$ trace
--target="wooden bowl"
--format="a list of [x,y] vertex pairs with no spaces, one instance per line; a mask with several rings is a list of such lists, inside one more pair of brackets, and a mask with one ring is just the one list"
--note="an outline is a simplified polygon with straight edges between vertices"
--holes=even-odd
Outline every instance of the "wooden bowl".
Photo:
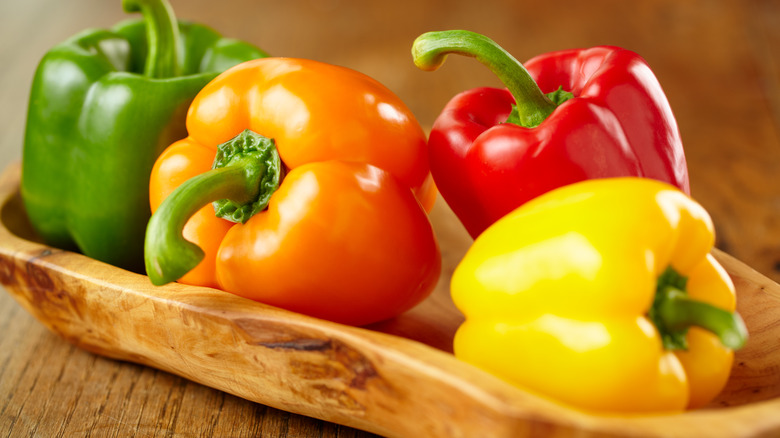
[[390,436],[405,437],[503,437],[678,436],[685,435],[715,437],[780,436],[780,286],[723,252],[713,252],[734,279],[738,294],[738,308],[752,335],[746,347],[737,353],[730,381],[720,396],[707,408],[675,415],[605,416],[588,414],[519,389],[456,359],[451,353],[452,336],[462,319],[448,295],[449,276],[471,242],[442,201],[431,215],[442,246],[444,265],[440,283],[432,296],[415,309],[393,320],[364,328],[349,327],[274,308],[213,289],[175,284],[154,288],[146,277],[113,267],[75,253],[56,249],[37,242],[26,218],[18,192],[20,166],[9,166],[0,179],[0,281],[21,305],[49,329],[74,345],[97,354],[157,368],[264,405]]

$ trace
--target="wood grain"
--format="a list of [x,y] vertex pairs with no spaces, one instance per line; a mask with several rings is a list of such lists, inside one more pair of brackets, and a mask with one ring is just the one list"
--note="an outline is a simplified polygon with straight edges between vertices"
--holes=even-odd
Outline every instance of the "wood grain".
[[[656,73],[672,105],[684,141],[695,197],[711,212],[718,231],[718,246],[773,280],[780,281],[780,87],[780,2],[764,0],[688,0],[514,2],[499,0],[355,2],[349,0],[266,2],[227,0],[218,5],[208,0],[171,1],[180,17],[208,23],[224,33],[257,43],[273,54],[311,58],[352,67],[376,78],[398,93],[427,127],[447,100],[458,91],[480,85],[499,86],[489,72],[471,60],[451,58],[438,73],[422,73],[412,66],[408,51],[414,37],[427,30],[464,28],[488,34],[522,60],[548,50],[606,44],[623,46],[644,55]],[[372,434],[250,402],[161,371],[96,356],[59,340],[6,293],[0,293],[0,432],[0,436],[368,436]],[[118,1],[74,0],[0,1],[0,128],[0,169],[19,159],[30,80],[39,58],[54,44],[86,27],[108,27],[125,18]],[[461,227],[440,204],[433,217],[444,249],[444,270],[439,288],[446,290],[450,273],[466,249]],[[393,321],[378,327],[429,344],[441,344],[448,333],[423,331],[418,323]],[[769,398],[775,386],[762,386],[759,378],[733,390]],[[776,364],[759,365],[768,374],[777,375]],[[436,295],[444,306],[448,298]]]
[[[710,407],[677,415],[604,417],[580,412],[515,387],[454,358],[448,350],[461,319],[444,289],[392,323],[366,328],[344,326],[281,310],[213,289],[174,284],[155,288],[146,278],[67,251],[60,250],[32,241],[18,194],[20,166],[11,166],[0,179],[0,273],[0,280],[23,308],[56,334],[77,347],[104,357],[141,364],[268,406],[393,437],[467,437],[485,435],[496,437],[532,436],[536,437],[657,436],[700,433],[710,437],[761,436],[766,433],[780,434],[780,417],[771,414],[780,408],[780,374],[774,372],[780,362],[776,341],[780,335],[780,286],[722,251],[714,252],[736,283],[739,307],[751,335],[748,345],[737,353],[729,384]],[[224,394],[195,395],[196,403],[189,403],[181,381],[170,389],[167,399],[157,398],[150,402],[176,406],[176,410],[154,412],[154,419],[152,431],[136,429],[135,433],[159,434],[163,430],[177,432],[181,418],[208,418],[210,403],[224,403]],[[95,406],[103,405],[113,389],[105,380],[83,389],[91,400],[103,398],[103,403],[84,405],[76,403],[83,394],[63,394],[67,384],[44,388],[53,393],[47,403],[67,402],[65,426],[97,431]],[[97,365],[97,356],[81,356],[65,365],[79,367],[66,375],[83,382]],[[15,419],[38,415],[48,406],[17,401],[7,404],[32,411],[10,415]],[[52,357],[38,353],[29,368],[51,367]],[[80,429],[34,430],[47,435],[70,435],[84,432]],[[402,336],[412,331],[439,335],[413,340]],[[25,386],[14,388],[13,395],[25,397]],[[170,377],[155,373],[153,385]],[[216,418],[200,424],[216,428]],[[71,418],[86,419],[86,425]],[[67,357],[74,351],[61,350]]]

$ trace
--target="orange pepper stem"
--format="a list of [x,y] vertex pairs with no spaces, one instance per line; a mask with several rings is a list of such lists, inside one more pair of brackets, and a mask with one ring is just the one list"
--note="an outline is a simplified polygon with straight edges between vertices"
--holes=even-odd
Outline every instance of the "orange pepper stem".
[[687,349],[686,333],[689,327],[696,326],[709,331],[716,335],[724,346],[733,350],[743,347],[748,337],[747,330],[741,317],[735,312],[730,312],[707,303],[692,299],[684,290],[685,278],[676,273],[672,268],[668,268],[666,272],[661,276],[653,305],[649,314],[662,336],[664,348],[671,350],[676,349]]
[[198,265],[204,256],[203,250],[183,237],[183,229],[190,217],[207,204],[214,202],[215,215],[231,221],[244,223],[252,216],[266,208],[271,196],[280,184],[282,169],[281,161],[273,141],[248,130],[219,146],[212,169],[186,181],[166,198],[152,216],[148,224],[145,241],[145,262],[147,274],[154,285],[161,285],[177,280]]

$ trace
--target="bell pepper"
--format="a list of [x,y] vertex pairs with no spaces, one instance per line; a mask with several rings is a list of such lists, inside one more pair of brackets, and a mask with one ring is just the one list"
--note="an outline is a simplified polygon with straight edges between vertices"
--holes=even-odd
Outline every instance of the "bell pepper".
[[678,129],[669,104],[656,78],[645,61],[634,52],[610,46],[552,52],[535,57],[523,65],[489,38],[472,32],[455,30],[421,34],[414,43],[412,50],[415,65],[424,70],[437,70],[450,53],[474,57],[494,72],[508,89],[480,87],[457,94],[444,108],[433,124],[429,140],[429,149],[431,172],[442,196],[472,236],[476,237],[491,224],[520,205],[554,188],[591,178],[630,176],[648,177],[672,184],[688,194],[689,185],[686,162]]
[[134,271],[143,272],[143,239],[149,216],[148,181],[155,159],[168,144],[187,135],[184,123],[187,107],[199,90],[219,73],[241,62],[268,55],[246,42],[224,38],[211,28],[187,22],[178,22],[166,0],[125,0],[122,5],[127,12],[141,12],[143,19],[129,19],[108,30],[85,30],[51,49],[40,62],[32,84],[23,149],[21,192],[30,221],[40,236],[52,246],[80,251],[87,256]]
[[153,212],[146,235],[146,269],[154,285],[174,281],[218,288],[257,301],[320,318],[352,325],[368,324],[400,314],[427,297],[437,282],[441,265],[440,251],[427,214],[436,196],[427,163],[425,134],[411,112],[396,95],[373,79],[349,69],[309,60],[284,58],[266,58],[237,65],[208,84],[194,99],[187,116],[188,137],[167,147],[154,165],[150,182],[150,199]]
[[734,349],[740,348],[748,338],[746,328],[736,311],[735,289],[727,273],[710,254],[714,242],[713,225],[707,212],[691,198],[671,185],[647,178],[623,177],[584,181],[550,191],[512,211],[479,236],[455,270],[451,284],[452,298],[466,318],[455,334],[454,355],[519,386],[583,410],[608,413],[677,412],[706,405],[721,391],[730,373]]

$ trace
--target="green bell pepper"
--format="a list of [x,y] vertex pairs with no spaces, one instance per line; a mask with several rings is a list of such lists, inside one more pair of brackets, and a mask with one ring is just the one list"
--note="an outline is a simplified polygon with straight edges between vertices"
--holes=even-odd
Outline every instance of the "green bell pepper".
[[46,243],[59,248],[77,250],[88,256],[125,269],[143,272],[143,249],[145,229],[150,216],[148,182],[155,159],[168,144],[186,136],[185,117],[189,104],[202,87],[223,71],[239,63],[269,55],[249,43],[223,37],[207,26],[177,21],[167,0],[122,0],[125,12],[141,12],[143,18],[125,21],[110,30],[85,30],[51,49],[41,60],[32,83],[23,150],[21,193],[31,224]]

